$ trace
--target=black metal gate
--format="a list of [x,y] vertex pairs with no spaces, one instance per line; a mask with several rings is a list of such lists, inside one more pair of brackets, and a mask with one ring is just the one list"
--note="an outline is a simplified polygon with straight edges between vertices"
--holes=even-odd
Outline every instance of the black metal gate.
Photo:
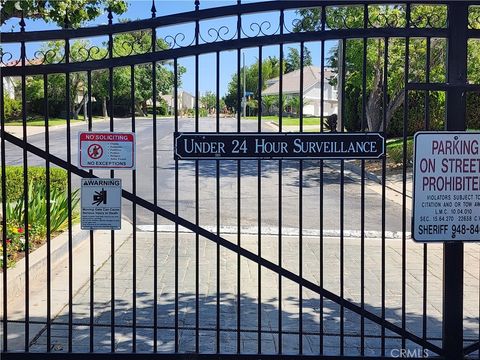
[[[466,50],[480,38],[480,2],[445,1],[441,2],[395,1],[323,1],[271,1],[202,9],[199,0],[191,12],[158,17],[154,2],[150,19],[113,24],[112,11],[107,11],[108,25],[71,29],[66,16],[65,30],[27,31],[23,17],[20,32],[2,32],[1,107],[1,165],[3,276],[2,355],[5,359],[142,358],[302,358],[310,356],[338,357],[479,358],[479,268],[478,245],[456,243],[420,245],[409,239],[409,162],[412,131],[435,129],[467,130],[467,97],[480,91],[480,85],[472,83],[467,70],[474,60]],[[263,64],[266,48],[276,47],[280,69],[277,81],[278,105],[288,99],[284,48],[291,43],[299,46],[297,131],[344,131],[345,123],[356,115],[359,133],[369,130],[385,132],[393,111],[402,119],[398,144],[379,160],[208,160],[181,161],[173,157],[173,134],[178,131],[209,132],[284,132],[290,129],[281,104],[276,126],[264,124],[263,66],[257,66],[256,121],[242,115],[243,50],[255,51],[256,64]],[[86,119],[85,130],[136,131],[139,166],[130,173],[85,171],[76,166],[76,133],[71,110],[71,85],[82,72]],[[76,229],[74,200],[80,177],[122,177],[126,219],[121,232],[89,232],[84,243]],[[32,203],[37,194],[27,189],[39,178],[32,172],[20,171],[23,223],[12,239],[7,231],[11,209],[9,166],[19,164],[23,170],[33,165],[45,168],[46,199],[44,261],[39,264],[30,239],[36,231],[31,222]],[[52,232],[54,182],[52,168],[66,169],[65,278],[53,269],[62,256]],[[306,125],[305,105],[316,101],[305,97],[306,44],[319,48],[318,102],[321,115],[317,127]],[[236,86],[231,118],[221,117],[220,85],[223,73],[222,55],[233,51]],[[56,105],[50,100],[48,82],[54,76],[63,76],[66,124],[63,132],[48,127],[49,111]],[[184,117],[179,83],[182,59],[191,59],[195,89],[192,118]],[[41,79],[43,96],[36,102],[43,110],[44,128],[36,135],[27,121],[29,81]],[[17,96],[20,100],[21,132],[15,135],[6,119],[8,81],[18,79]],[[173,69],[172,119],[158,116],[163,75],[159,65]],[[214,116],[205,120],[199,99],[201,76],[215,77]],[[151,84],[151,117],[139,119],[136,113],[136,83],[147,79]],[[94,90],[103,80],[108,84],[105,96],[109,119],[106,130],[93,117]],[[326,85],[336,83],[339,88],[338,123],[324,123],[327,102]],[[128,68],[129,103],[115,104],[116,71]],[[21,238],[24,244],[22,265],[9,268],[10,243]],[[338,42],[336,71],[326,78],[327,43]],[[27,55],[30,43],[57,41],[56,51],[37,51],[34,60]],[[444,122],[433,124],[433,100],[445,97]],[[357,104],[348,103],[346,81],[357,76]],[[396,173],[387,172],[387,158],[396,150],[400,165]],[[381,125],[374,130],[371,108],[377,102]],[[211,74],[201,74],[199,65],[205,55],[211,63]],[[114,117],[115,107],[121,105],[129,115],[128,121]],[[379,61],[372,66],[367,49],[376,45]],[[399,87],[400,106],[394,107],[390,87]],[[99,38],[88,46],[73,46],[76,40]],[[46,293],[39,305],[34,299],[35,286]],[[402,54],[400,63],[389,56],[394,49]],[[368,172],[371,164],[377,165],[377,178]],[[352,56],[360,57],[361,67],[352,64]],[[101,255],[105,242],[108,246],[105,259]],[[360,53],[351,53],[355,41]],[[422,61],[412,62],[412,57],[423,56]],[[421,120],[411,120],[412,110]]]

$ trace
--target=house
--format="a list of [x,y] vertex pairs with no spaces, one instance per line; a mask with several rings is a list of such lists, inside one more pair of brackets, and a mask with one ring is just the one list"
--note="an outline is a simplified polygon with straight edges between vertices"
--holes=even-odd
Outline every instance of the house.
[[[195,106],[195,97],[191,94],[183,90],[179,89],[178,92],[178,108],[180,112],[185,111],[189,109],[193,109]],[[161,98],[167,102],[168,108],[169,113],[173,113],[174,109],[174,96],[170,94],[163,94],[165,95],[161,95]]]
[[[19,88],[20,78],[5,76],[3,79],[3,87],[4,95],[10,99],[15,99],[16,92],[17,86]],[[20,60],[13,60],[6,63],[0,63],[0,67],[6,67],[21,66],[22,64]],[[43,63],[42,59],[35,58],[30,60],[26,59],[25,63],[28,67],[28,65],[39,65]]]
[[[303,70],[303,114],[307,116],[321,116],[321,111],[320,101],[321,97],[321,68],[313,66],[306,66]],[[323,115],[328,116],[334,114],[338,114],[338,94],[336,86],[329,85],[329,80],[337,75],[329,68],[324,68],[324,85],[323,90],[324,104]],[[283,89],[282,93],[286,100],[290,97],[299,96],[300,90],[300,70],[297,70],[283,75]],[[267,88],[261,93],[264,95],[278,95],[279,91],[279,77],[271,79],[266,81]]]

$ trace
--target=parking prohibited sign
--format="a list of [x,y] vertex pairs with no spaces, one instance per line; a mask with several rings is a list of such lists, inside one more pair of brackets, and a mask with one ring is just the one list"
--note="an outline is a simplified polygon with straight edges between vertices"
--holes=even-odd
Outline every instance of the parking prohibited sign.
[[99,178],[87,178],[81,180],[81,226],[82,230],[119,230],[121,227],[121,209],[122,187],[121,179]]
[[79,132],[79,167],[86,169],[100,169],[131,170],[135,169],[135,133],[92,132]]
[[413,227],[412,236],[414,240],[425,242],[436,241],[480,241],[480,133],[462,132],[421,132],[416,134],[414,141],[415,150]]

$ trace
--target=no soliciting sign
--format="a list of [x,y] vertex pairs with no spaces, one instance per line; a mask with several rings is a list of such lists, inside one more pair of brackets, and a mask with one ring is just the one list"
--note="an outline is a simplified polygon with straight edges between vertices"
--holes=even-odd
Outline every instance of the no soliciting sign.
[[121,179],[99,178],[87,178],[81,180],[81,230],[119,230],[121,227],[121,207],[122,187]]
[[133,133],[96,132],[79,132],[79,167],[89,169],[104,169],[131,170],[135,168],[135,138]]
[[480,241],[480,133],[452,132],[419,132],[414,139],[415,154],[413,228],[412,235],[414,240],[426,242],[431,241]]

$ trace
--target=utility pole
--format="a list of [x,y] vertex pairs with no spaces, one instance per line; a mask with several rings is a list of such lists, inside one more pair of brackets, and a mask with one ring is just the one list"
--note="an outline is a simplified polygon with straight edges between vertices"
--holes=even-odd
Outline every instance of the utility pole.
[[343,131],[344,120],[343,117],[343,109],[344,103],[343,105],[344,96],[343,98],[344,90],[344,56],[345,52],[344,45],[344,40],[338,40],[338,65],[337,63],[338,68],[337,91],[338,104],[337,125],[337,131],[339,132]]
[[243,51],[243,95],[242,99],[243,105],[243,115],[245,118],[246,114],[246,77],[245,58],[245,54]]

